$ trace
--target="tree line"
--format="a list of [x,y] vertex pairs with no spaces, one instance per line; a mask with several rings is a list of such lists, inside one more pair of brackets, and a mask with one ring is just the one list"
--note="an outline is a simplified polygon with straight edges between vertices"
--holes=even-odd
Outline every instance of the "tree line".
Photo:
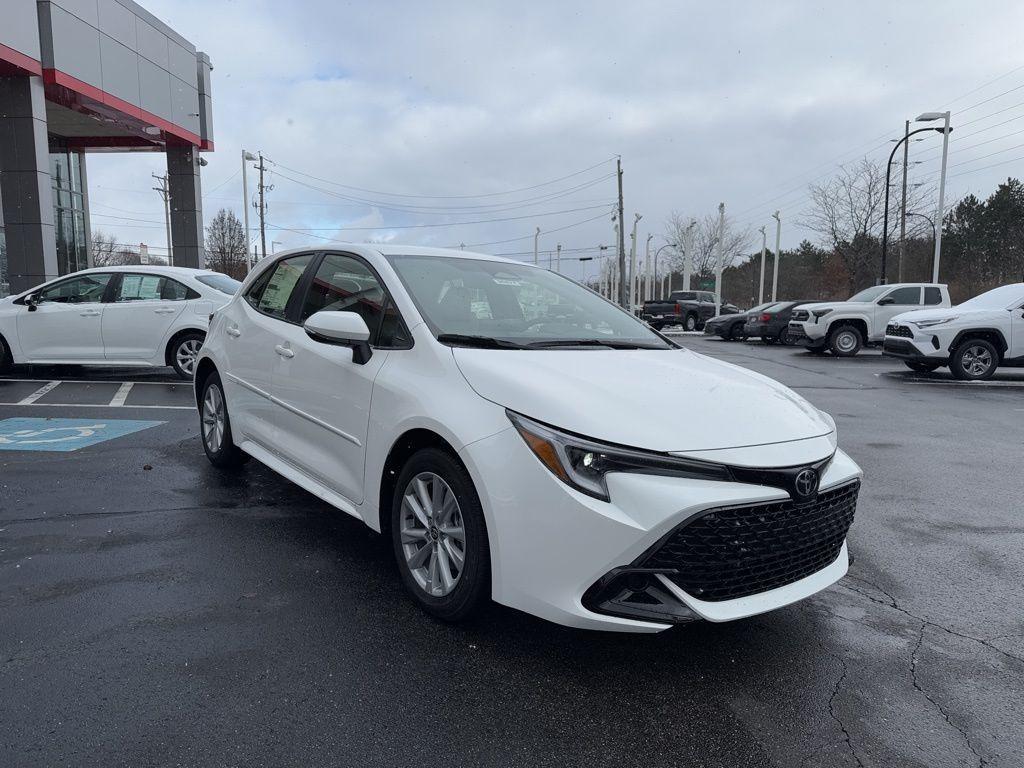
[[[817,236],[792,249],[783,249],[780,261],[778,299],[840,300],[880,281],[881,273],[885,173],[877,164],[867,159],[841,169],[835,177],[809,188],[810,206],[797,221]],[[969,194],[949,208],[942,223],[942,248],[939,281],[948,284],[954,304],[1002,284],[1024,281],[1024,184],[1010,177],[984,200]],[[906,236],[901,244],[901,189],[896,182],[890,192],[886,282],[931,282],[934,242],[929,200],[934,199],[934,190],[926,186],[908,188]],[[750,229],[737,227],[727,216],[725,226],[722,290],[724,300],[746,308],[757,304],[760,269],[760,248],[750,251],[755,239]],[[674,211],[665,222],[665,241],[672,243],[685,242],[686,229],[694,219],[694,262],[691,285],[694,289],[713,285],[719,227],[718,216],[689,217]],[[672,287],[682,288],[682,264],[679,252],[670,257]],[[771,249],[766,250],[764,296],[769,299],[774,255]]]

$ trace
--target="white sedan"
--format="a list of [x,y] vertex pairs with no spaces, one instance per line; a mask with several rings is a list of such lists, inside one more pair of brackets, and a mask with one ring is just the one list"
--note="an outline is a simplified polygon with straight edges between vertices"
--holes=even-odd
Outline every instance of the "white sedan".
[[480,254],[427,248],[356,245],[282,253],[260,265],[226,307],[215,314],[196,369],[195,384],[204,452],[215,466],[230,468],[251,457],[390,538],[401,578],[420,607],[445,621],[463,619],[488,598],[559,623],[583,628],[651,632],[696,619],[727,621],[778,608],[817,593],[844,576],[848,566],[846,535],[853,519],[862,472],[838,447],[834,421],[791,390],[760,374],[683,349],[587,288],[549,270]]
[[204,342],[211,313],[227,303],[240,283],[218,272],[174,267],[126,266],[88,269],[52,281],[15,296],[0,299],[0,370],[15,364],[68,364],[148,367],[169,365],[183,378],[192,378],[197,356]]

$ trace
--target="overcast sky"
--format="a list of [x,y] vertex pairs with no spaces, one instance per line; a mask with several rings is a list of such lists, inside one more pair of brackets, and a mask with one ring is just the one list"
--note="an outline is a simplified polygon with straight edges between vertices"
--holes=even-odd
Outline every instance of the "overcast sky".
[[[203,171],[204,211],[207,221],[223,206],[241,213],[240,150],[262,151],[272,162],[268,239],[278,250],[332,239],[444,245],[494,243],[477,249],[532,260],[533,229],[562,230],[540,236],[542,252],[561,242],[568,256],[613,241],[614,156],[622,156],[627,220],[639,211],[641,247],[649,233],[659,236],[670,210],[701,216],[724,202],[738,224],[755,230],[782,209],[784,248],[813,235],[794,223],[806,204],[808,183],[865,154],[884,162],[889,137],[901,135],[904,120],[927,110],[954,110],[947,202],[971,191],[986,195],[1007,175],[1024,175],[1024,4],[1019,2],[695,3],[642,2],[618,3],[396,2],[141,0],[144,6],[212,57],[215,149]],[[162,207],[149,174],[166,170],[162,154],[90,155],[91,224],[125,242],[164,246]],[[940,136],[915,144],[911,178],[937,179]],[[577,277],[596,264],[564,261],[565,272]]]

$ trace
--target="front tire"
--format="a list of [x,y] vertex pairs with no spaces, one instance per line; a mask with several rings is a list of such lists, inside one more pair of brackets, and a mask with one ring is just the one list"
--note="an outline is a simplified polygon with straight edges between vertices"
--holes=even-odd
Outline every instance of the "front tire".
[[200,434],[204,449],[209,460],[214,466],[223,469],[236,469],[248,460],[248,456],[234,444],[224,391],[219,375],[213,372],[204,382],[200,405]]
[[434,448],[427,448],[417,452],[407,461],[398,477],[391,512],[391,533],[393,549],[400,576],[408,592],[424,611],[444,622],[458,622],[470,617],[490,596],[491,569],[486,525],[478,495],[466,469],[447,452]]
[[13,356],[4,339],[0,336],[0,373],[5,373],[9,371],[13,368]]
[[173,341],[170,352],[171,364],[178,376],[184,379],[191,380],[194,376],[196,364],[205,339],[205,334],[198,331],[192,331],[181,335]]
[[921,361],[909,360],[904,360],[905,365],[913,371],[920,373],[931,373],[938,369],[942,365],[939,363],[933,363]]
[[957,347],[950,360],[949,367],[955,378],[968,381],[978,381],[988,379],[992,377],[998,365],[999,359],[999,354],[994,345],[986,340],[977,338],[966,340]]
[[863,346],[863,339],[859,330],[853,326],[849,325],[845,325],[836,329],[831,333],[828,345],[833,355],[840,357],[852,357],[856,355]]

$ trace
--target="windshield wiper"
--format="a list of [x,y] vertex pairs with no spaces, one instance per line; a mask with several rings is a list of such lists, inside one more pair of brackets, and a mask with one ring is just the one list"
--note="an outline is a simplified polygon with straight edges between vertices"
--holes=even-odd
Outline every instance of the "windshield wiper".
[[531,348],[572,347],[595,347],[599,346],[608,348],[629,350],[640,349],[664,349],[668,347],[610,339],[558,339],[530,342],[527,346]]
[[514,342],[486,336],[449,333],[437,335],[437,340],[444,344],[458,346],[495,349],[526,349],[524,345]]

